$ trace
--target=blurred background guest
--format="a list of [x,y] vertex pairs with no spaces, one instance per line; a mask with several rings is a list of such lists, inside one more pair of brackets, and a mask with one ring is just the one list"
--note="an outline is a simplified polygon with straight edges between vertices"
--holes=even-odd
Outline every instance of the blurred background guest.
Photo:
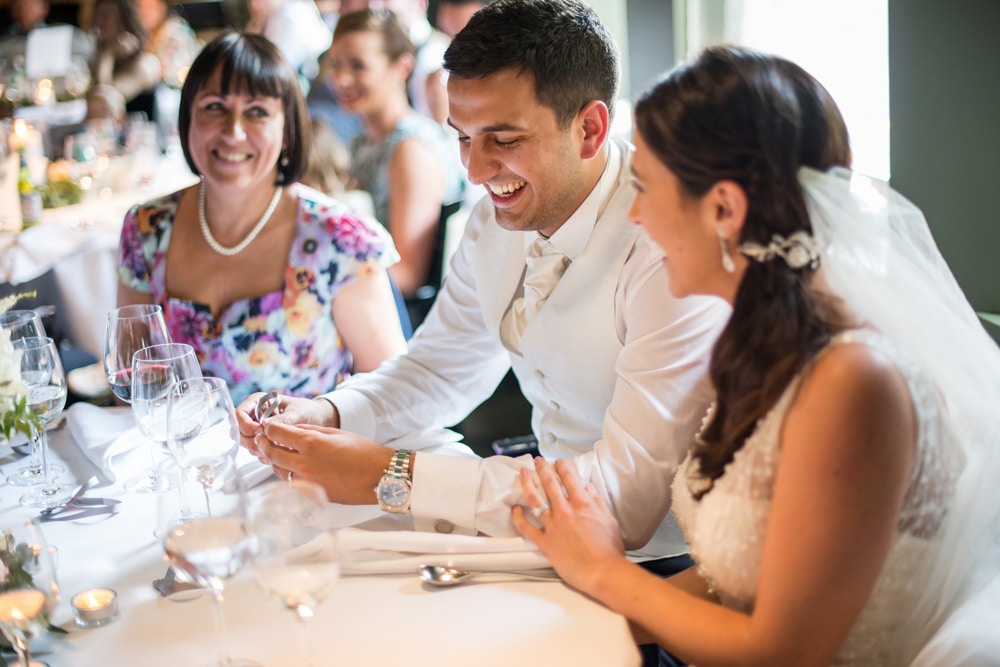
[[160,63],[153,54],[146,52],[147,34],[141,23],[134,3],[129,0],[97,0],[93,7],[91,31],[96,40],[96,51],[91,68],[94,85],[106,84],[117,90],[125,100],[127,112],[144,112],[149,120],[156,120],[153,91],[160,78]]
[[141,25],[148,35],[146,51],[156,56],[159,61],[161,69],[161,81],[174,88],[179,88],[187,71],[200,49],[200,45],[189,24],[180,16],[172,12],[168,0],[136,0],[135,5]]
[[174,340],[194,345],[206,374],[226,378],[236,401],[263,388],[276,388],[293,395],[311,396],[326,392],[351,373],[369,370],[404,350],[405,345],[386,269],[398,257],[386,232],[349,211],[346,206],[294,181],[305,172],[311,143],[309,121],[296,76],[272,43],[258,35],[226,33],[209,43],[194,62],[182,89],[179,128],[183,152],[191,169],[203,179],[200,184],[133,208],[126,218],[120,239],[118,304],[152,302],[162,305]]
[[319,73],[310,86],[307,98],[307,104],[310,116],[321,120],[334,132],[345,145],[349,146],[362,132],[361,118],[356,114],[344,110],[337,100],[332,87],[332,74],[330,70],[330,58],[328,52],[324,52],[319,59]]
[[438,0],[436,11],[436,26],[451,39],[463,28],[475,12],[491,2],[491,0]]
[[25,36],[34,29],[47,26],[45,22],[49,12],[49,4],[47,0],[10,0],[8,7],[11,22],[4,36]]
[[415,112],[406,97],[406,81],[412,69],[415,49],[395,15],[390,12],[365,10],[340,16],[329,55],[335,93],[342,108],[362,116],[364,132],[351,146],[351,175],[358,187],[371,193],[375,203],[376,217],[391,233],[402,260],[390,270],[403,295],[410,296],[427,281],[442,206],[461,198],[462,182],[452,146],[437,123]]
[[[60,24],[47,24],[50,6],[47,0],[9,0],[7,7],[11,23],[0,37],[0,59],[7,60],[10,67],[20,56],[20,66],[24,67],[23,59],[28,34],[34,30]],[[74,60],[80,59],[81,66],[92,58],[94,46],[92,38],[79,28],[74,27],[71,45],[71,53]]]
[[276,45],[286,61],[300,77],[300,84],[304,92],[308,92],[309,82],[319,73],[318,58],[330,46],[331,32],[321,17],[313,0],[248,0],[250,20],[246,28],[247,32],[263,35]]

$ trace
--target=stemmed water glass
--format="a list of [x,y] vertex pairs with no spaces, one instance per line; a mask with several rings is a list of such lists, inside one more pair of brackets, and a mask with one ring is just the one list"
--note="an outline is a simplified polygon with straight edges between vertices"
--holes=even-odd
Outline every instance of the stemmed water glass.
[[139,349],[172,341],[160,306],[152,304],[137,304],[117,308],[108,315],[105,346],[104,367],[107,380],[114,394],[122,401],[128,404],[131,400],[131,377],[133,356]]
[[41,453],[41,480],[30,488],[19,500],[23,506],[43,508],[52,507],[70,498],[72,486],[56,484],[51,473],[48,458],[47,426],[60,414],[65,405],[67,394],[66,380],[57,349],[51,338],[30,337],[13,341],[14,349],[21,352],[21,378],[28,390],[27,405],[38,419],[40,426],[28,425],[33,448]]
[[30,642],[35,635],[45,631],[50,616],[58,600],[59,589],[51,552],[44,539],[38,526],[30,520],[9,528],[0,528],[0,559],[4,566],[4,572],[0,577],[0,631],[13,646],[18,656],[21,667],[42,667],[41,663],[31,662]]
[[256,552],[256,538],[249,520],[246,488],[233,457],[223,457],[221,467],[208,484],[197,482],[183,473],[178,476],[181,484],[198,485],[182,493],[164,492],[159,495],[159,536],[168,559],[180,580],[193,582],[208,589],[212,595],[214,614],[221,645],[217,665],[229,667],[258,667],[256,662],[229,658],[223,605],[226,582],[251,562]]
[[186,344],[166,343],[142,348],[134,353],[132,363],[131,407],[139,431],[156,446],[150,448],[151,467],[146,476],[125,482],[128,491],[150,492],[155,491],[159,483],[156,470],[158,463],[157,451],[166,448],[168,439],[168,404],[172,389],[180,381],[201,377],[201,368],[192,346]]
[[308,636],[309,620],[314,616],[316,606],[325,599],[340,575],[340,555],[333,529],[333,522],[325,491],[317,484],[301,480],[295,480],[290,483],[271,483],[254,492],[251,499],[251,513],[258,544],[258,553],[254,561],[253,571],[260,585],[280,603],[295,614],[300,628],[300,650],[303,665],[311,665]]
[[[9,310],[0,314],[0,327],[9,332],[11,341],[27,338],[44,338],[46,334],[40,315],[35,310]],[[43,480],[43,471],[41,453],[37,447],[38,441],[30,438],[29,443],[30,450],[28,463],[14,470],[7,478],[8,483],[18,486],[31,486]],[[53,480],[65,471],[63,466],[49,463],[49,471]]]
[[214,478],[225,465],[227,460],[234,458],[238,447],[239,432],[233,403],[226,381],[209,376],[181,380],[173,385],[169,395],[167,407],[167,445],[174,459],[187,475],[191,476],[204,485],[211,485]]

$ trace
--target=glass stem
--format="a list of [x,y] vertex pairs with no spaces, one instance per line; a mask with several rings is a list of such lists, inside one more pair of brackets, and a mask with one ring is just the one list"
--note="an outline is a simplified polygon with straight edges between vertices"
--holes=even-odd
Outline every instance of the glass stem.
[[299,645],[299,649],[301,657],[301,664],[306,667],[310,667],[312,663],[310,659],[309,651],[310,621],[314,614],[314,610],[307,605],[302,604],[297,606],[295,610],[297,620]]
[[15,629],[8,633],[4,633],[11,642],[14,648],[22,667],[31,667],[32,663],[30,651],[29,641],[26,633]]
[[[40,453],[42,472],[44,481],[43,486],[43,490],[50,490],[53,486],[52,474],[48,459],[48,453],[47,432],[44,426],[37,434],[38,449]],[[34,427],[31,428],[34,432]]]
[[42,453],[40,450],[40,436],[34,424],[29,423],[29,462],[28,466],[32,475],[41,475],[43,472],[43,466]]
[[223,606],[224,602],[224,584],[222,580],[217,578],[213,578],[210,585],[210,590],[213,602],[212,606],[216,629],[220,642],[218,665],[223,666],[230,665],[231,662],[228,653],[228,635]]

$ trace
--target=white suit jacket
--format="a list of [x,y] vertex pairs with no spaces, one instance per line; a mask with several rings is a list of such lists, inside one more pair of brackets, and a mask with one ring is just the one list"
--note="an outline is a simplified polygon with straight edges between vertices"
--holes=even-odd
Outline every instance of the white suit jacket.
[[[685,552],[686,546],[668,514],[672,476],[692,442],[711,397],[706,372],[710,350],[730,311],[721,300],[706,298],[675,299],[669,293],[662,254],[626,216],[632,199],[628,145],[611,144],[612,156],[598,189],[606,193],[589,239],[519,339],[520,354],[505,348],[500,336],[500,321],[521,290],[526,254],[525,232],[506,231],[497,226],[488,196],[474,208],[438,299],[404,356],[388,361],[374,372],[353,376],[328,396],[340,411],[342,427],[385,443],[429,427],[456,424],[491,394],[511,366],[532,406],[532,425],[545,457],[573,457],[584,480],[589,480],[604,494],[619,519],[626,544],[644,558]],[[523,502],[516,470],[531,465],[530,457],[457,457],[423,452],[415,457],[412,508],[416,529],[512,536],[510,507]]]

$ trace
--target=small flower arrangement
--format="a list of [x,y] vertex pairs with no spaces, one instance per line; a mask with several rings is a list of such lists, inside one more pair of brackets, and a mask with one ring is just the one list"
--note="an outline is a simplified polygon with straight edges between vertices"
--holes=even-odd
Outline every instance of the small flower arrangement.
[[0,535],[0,593],[13,589],[29,587],[34,583],[28,568],[32,565],[37,565],[38,557],[29,545],[24,543],[16,544],[12,531],[4,530]]
[[[0,593],[14,589],[33,587],[34,583],[31,571],[38,567],[39,555],[28,543],[17,543],[11,530],[7,529],[0,532]],[[66,634],[65,630],[50,624],[47,619],[41,618],[43,626],[47,628],[48,632],[56,634]],[[6,636],[0,634],[0,650],[9,650],[13,648]],[[0,656],[0,666],[6,666],[6,661]]]
[[[0,328],[0,433],[8,440],[13,432],[20,432],[31,438],[31,430],[41,428],[38,418],[28,406],[27,388],[20,375],[21,353],[14,348],[10,338],[10,331]],[[34,293],[26,293],[6,297],[0,300],[0,313],[6,312],[21,298],[34,295]]]

